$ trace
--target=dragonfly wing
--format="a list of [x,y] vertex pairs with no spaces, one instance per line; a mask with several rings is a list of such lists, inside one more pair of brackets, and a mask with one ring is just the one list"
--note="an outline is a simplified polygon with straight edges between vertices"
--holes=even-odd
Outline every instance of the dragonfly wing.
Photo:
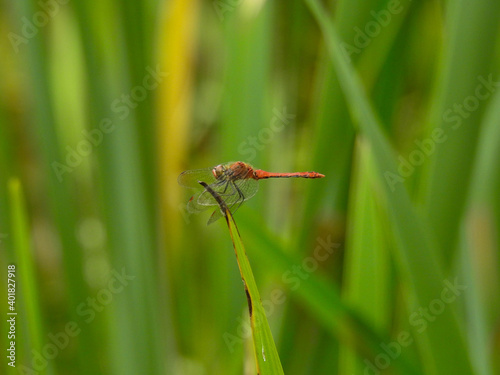
[[224,216],[220,208],[217,208],[212,214],[207,223],[207,225],[209,225],[220,219],[220,218]]
[[232,194],[228,197],[224,199],[228,207],[233,215],[241,205],[245,201],[253,197],[256,193],[258,189],[258,181],[253,179],[242,179],[231,182],[231,188]]
[[[204,189],[197,195],[196,204],[203,206],[213,206],[218,204],[216,200],[208,190]],[[210,189],[223,198],[223,193],[221,192],[226,192],[226,189],[224,187],[228,184],[224,181],[217,181],[212,184],[208,185]]]
[[[230,180],[226,179],[216,180],[214,177],[214,182],[209,185],[210,189],[220,196],[225,203],[232,214],[234,214],[243,202],[253,197],[256,193],[258,189],[258,181],[253,179],[248,179]],[[208,221],[207,225],[211,224],[225,215],[218,206],[218,202],[214,198],[205,188],[192,197],[188,204],[188,210],[194,213],[200,212],[210,207],[216,206],[217,208],[213,213]]]
[[[221,218],[225,216],[220,208],[217,208],[212,214],[207,223],[208,226]],[[228,207],[231,213],[231,215],[233,215],[241,205],[243,202],[243,200],[241,200],[238,202],[233,203],[230,207]]]
[[223,181],[218,181],[214,184],[210,186],[224,201],[228,205],[229,209],[233,204],[248,200],[256,194],[258,187],[258,181],[251,179],[242,179],[233,181],[229,180]]
[[189,188],[194,189],[202,188],[198,181],[202,181],[209,185],[215,182],[216,179],[212,172],[212,168],[206,168],[204,169],[188,170],[181,173],[178,177],[178,183],[182,186]]
[[257,180],[253,179],[241,179],[243,180],[238,180],[234,183],[244,197],[244,201],[245,201],[251,198],[257,193],[259,185]]
[[[234,214],[244,201],[243,197],[238,195],[239,194],[233,194],[235,195],[231,195],[229,199],[228,198],[229,202],[230,203],[226,202],[228,208],[232,215],[233,214]],[[207,223],[207,225],[209,225],[216,221],[225,216],[221,208],[219,206],[212,214]]]
[[203,211],[211,206],[217,205],[216,200],[212,196],[212,195],[205,190],[201,190],[191,197],[187,205],[188,212],[193,213],[198,213]]
[[[210,207],[218,207],[211,216],[207,225],[212,223],[224,216],[217,201],[210,192],[204,189],[193,196],[188,204],[188,209],[190,212],[197,213],[202,211]],[[242,197],[236,188],[236,187],[232,181],[218,180],[209,186],[211,190],[212,190],[223,199],[226,204],[231,211],[234,209],[235,205],[240,205],[243,201]]]
[[[231,213],[234,213],[244,200],[244,198],[234,182],[228,181],[213,189],[217,191],[217,193],[224,201],[227,207]],[[221,218],[225,216],[225,214],[219,206],[212,214],[207,223],[208,226]]]

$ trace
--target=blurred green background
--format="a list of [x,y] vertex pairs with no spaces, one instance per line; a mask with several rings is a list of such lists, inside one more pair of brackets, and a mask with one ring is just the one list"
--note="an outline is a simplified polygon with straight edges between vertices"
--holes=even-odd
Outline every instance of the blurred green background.
[[[263,300],[285,374],[500,374],[500,267],[498,237],[500,226],[500,3],[496,0],[465,1],[355,0],[348,1],[182,0],[161,1],[5,0],[0,3],[0,271],[2,280],[1,373],[24,374],[255,374],[246,300],[232,246],[223,219],[207,228],[208,212],[191,216],[184,207],[189,195],[176,184],[182,170],[208,167],[239,159],[262,169],[279,172],[316,171],[327,175],[322,180],[263,180],[258,194],[235,215]],[[16,264],[16,369],[8,367],[7,348],[7,265]]]

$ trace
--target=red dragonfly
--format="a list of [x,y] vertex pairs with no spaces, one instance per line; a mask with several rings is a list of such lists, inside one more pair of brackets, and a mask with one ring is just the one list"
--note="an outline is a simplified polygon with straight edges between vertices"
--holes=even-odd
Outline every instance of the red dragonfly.
[[[258,189],[258,181],[262,179],[273,178],[321,178],[326,177],[322,174],[314,172],[276,173],[268,172],[258,169],[254,169],[250,164],[239,161],[220,164],[212,168],[183,171],[178,178],[178,183],[183,186],[192,189],[201,189],[189,199],[187,206],[188,212],[193,213],[198,213],[209,208],[218,207],[218,203],[209,190],[215,192],[226,204],[233,215],[243,202],[253,197],[256,193]],[[213,213],[208,221],[207,226],[224,216],[221,210],[217,208]],[[200,182],[206,183],[208,188],[203,187]]]

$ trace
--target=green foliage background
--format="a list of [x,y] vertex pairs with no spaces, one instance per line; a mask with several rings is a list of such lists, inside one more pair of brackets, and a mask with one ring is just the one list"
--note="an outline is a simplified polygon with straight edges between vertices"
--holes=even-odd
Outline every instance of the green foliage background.
[[[215,0],[127,1],[5,0],[0,5],[0,276],[3,280],[0,366],[10,374],[255,374],[245,295],[225,223],[204,226],[210,214],[188,215],[184,206],[189,197],[176,183],[178,173],[238,159],[269,171],[317,171],[327,176],[320,180],[268,180],[260,183],[260,192],[240,209],[235,216],[256,280],[285,374],[500,374],[500,277],[499,272],[500,178],[500,3],[495,0],[458,1],[362,0],[315,1]],[[17,264],[16,370],[7,366],[7,264]]]

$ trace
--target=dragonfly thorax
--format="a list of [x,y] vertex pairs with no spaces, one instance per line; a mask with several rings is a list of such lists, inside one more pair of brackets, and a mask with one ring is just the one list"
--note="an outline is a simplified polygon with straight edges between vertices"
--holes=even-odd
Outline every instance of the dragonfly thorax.
[[228,164],[220,164],[213,168],[212,172],[215,178],[219,180],[238,180],[243,179],[254,178],[253,173],[253,169],[250,165],[240,161]]

